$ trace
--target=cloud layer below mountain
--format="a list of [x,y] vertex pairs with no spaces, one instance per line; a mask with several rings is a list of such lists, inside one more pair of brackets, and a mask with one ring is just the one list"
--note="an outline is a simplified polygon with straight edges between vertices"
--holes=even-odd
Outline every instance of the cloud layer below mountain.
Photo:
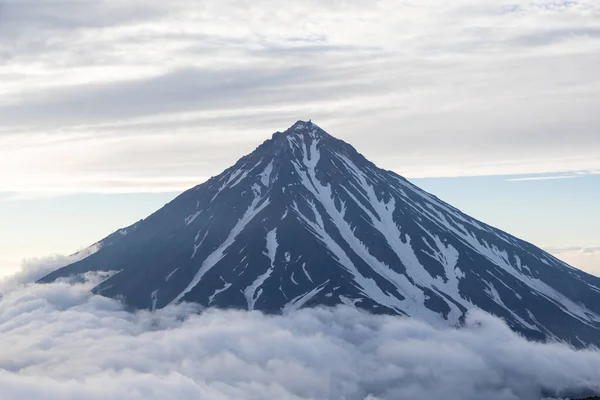
[[481,312],[471,312],[464,327],[440,329],[415,320],[386,316],[369,315],[350,308],[307,309],[282,316],[267,316],[257,312],[207,310],[200,313],[193,305],[185,304],[154,312],[128,312],[118,301],[89,294],[89,288],[102,277],[88,276],[86,283],[60,282],[47,285],[25,284],[23,278],[3,282],[0,304],[0,384],[3,399],[210,399],[393,399],[442,398],[452,400],[494,400],[539,399],[544,396],[591,393],[586,391],[600,391],[600,352],[592,349],[577,351],[563,345],[531,343],[516,335],[500,320]]

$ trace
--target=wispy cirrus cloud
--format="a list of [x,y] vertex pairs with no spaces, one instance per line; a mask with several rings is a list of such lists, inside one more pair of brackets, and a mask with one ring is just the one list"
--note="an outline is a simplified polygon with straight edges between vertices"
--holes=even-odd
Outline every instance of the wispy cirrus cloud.
[[568,179],[572,179],[582,177],[579,175],[551,175],[549,176],[537,176],[529,177],[517,178],[513,178],[507,179],[507,181],[512,182],[530,181],[543,180],[553,180]]
[[514,178],[509,178],[505,181],[512,182],[532,181],[545,180],[550,180],[573,179],[580,178],[591,175],[595,175],[600,174],[600,171],[594,170],[590,170],[586,171],[566,171],[559,174],[540,174],[533,176],[529,176]]

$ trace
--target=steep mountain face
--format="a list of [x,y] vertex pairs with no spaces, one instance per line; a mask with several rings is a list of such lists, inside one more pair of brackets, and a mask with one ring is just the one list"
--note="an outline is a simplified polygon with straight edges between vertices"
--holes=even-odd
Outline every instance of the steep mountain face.
[[504,318],[512,328],[531,338],[565,340],[576,346],[600,343],[600,279],[573,268],[536,247],[474,219],[425,192],[393,172],[379,169],[346,143],[336,139],[312,123],[299,121],[285,132],[279,132],[221,174],[184,193],[152,215],[130,227],[117,232],[98,243],[99,250],[87,258],[56,271],[41,280],[47,282],[69,275],[98,270],[120,271],[94,289],[99,294],[123,298],[131,307],[153,309],[186,300],[208,306],[253,309],[269,312],[287,312],[304,306],[347,304],[378,313],[390,313],[420,318],[435,324],[459,324],[466,311],[477,307]]

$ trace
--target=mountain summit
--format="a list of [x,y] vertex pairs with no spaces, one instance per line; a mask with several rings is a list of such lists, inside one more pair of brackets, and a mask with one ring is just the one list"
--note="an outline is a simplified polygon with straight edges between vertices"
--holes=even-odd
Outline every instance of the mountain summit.
[[300,121],[284,132],[278,132],[223,173],[187,191],[149,217],[98,242],[99,251],[82,260],[55,271],[40,281],[47,282],[69,275],[101,270],[119,271],[93,290],[105,296],[120,297],[131,307],[153,309],[184,301],[225,308],[238,308],[277,313],[308,306],[346,304],[373,312],[404,315],[420,318],[436,325],[458,325],[468,310],[477,307],[503,318],[513,329],[533,339],[564,340],[574,345],[600,344],[600,279],[579,271],[530,244],[476,220],[422,190],[396,174],[376,167],[348,144],[329,135],[313,123]]

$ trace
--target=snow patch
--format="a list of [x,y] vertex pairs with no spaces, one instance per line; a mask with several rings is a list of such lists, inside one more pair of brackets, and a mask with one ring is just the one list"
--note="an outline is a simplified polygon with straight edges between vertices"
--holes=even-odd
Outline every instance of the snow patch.
[[212,303],[217,295],[227,290],[228,289],[232,286],[232,283],[226,282],[221,276],[220,278],[224,284],[224,286],[216,290],[215,291],[209,298],[209,305],[212,304]]
[[165,282],[168,282],[175,273],[176,272],[177,272],[179,268],[176,268],[168,274],[165,279]]
[[313,281],[310,275],[306,269],[306,263],[303,263],[302,265],[302,269],[305,275],[310,282],[313,283]]
[[283,313],[288,313],[299,309],[302,307],[324,289],[329,281],[329,280],[323,283],[315,288],[303,294],[296,297],[292,301],[285,305],[282,309]]
[[154,290],[151,294],[151,304],[152,302],[151,310],[153,313],[156,309],[157,303],[158,302],[158,298],[157,294],[159,290],[157,289],[158,290]]
[[267,233],[266,240],[266,250],[265,254],[270,260],[270,268],[263,274],[257,277],[253,283],[244,290],[244,294],[246,298],[249,310],[253,310],[257,300],[259,299],[262,293],[262,289],[260,288],[273,272],[275,266],[274,264],[278,246],[277,237],[277,232],[276,228]]
[[269,203],[269,199],[264,200],[256,196],[244,214],[231,230],[228,236],[215,251],[212,252],[203,262],[197,273],[188,285],[170,304],[173,304],[178,302],[197,285],[205,274],[217,263],[224,257],[226,251],[235,241],[238,236],[250,221],[266,207]]
[[185,218],[185,225],[189,225],[194,222],[196,218],[200,215],[201,215],[204,210],[199,210],[201,211],[198,211],[193,214],[192,214]]
[[267,166],[263,172],[259,175],[260,177],[261,182],[263,186],[268,187],[270,182],[270,178],[273,170],[273,160],[271,160],[271,161]]

